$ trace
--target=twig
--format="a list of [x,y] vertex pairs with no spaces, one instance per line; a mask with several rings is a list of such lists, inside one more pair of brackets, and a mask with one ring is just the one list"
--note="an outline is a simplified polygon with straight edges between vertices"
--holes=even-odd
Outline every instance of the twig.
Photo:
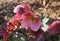
[[52,1],[53,0],[49,0],[49,1],[45,7],[46,8],[48,8],[50,4]]
[[46,2],[47,1],[43,0],[43,6],[45,7]]

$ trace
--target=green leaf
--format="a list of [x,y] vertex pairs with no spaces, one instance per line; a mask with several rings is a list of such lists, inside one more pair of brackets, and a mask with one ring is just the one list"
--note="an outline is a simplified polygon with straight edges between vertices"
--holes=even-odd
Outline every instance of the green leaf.
[[5,41],[2,39],[0,39],[0,41]]
[[41,28],[45,33],[48,29],[48,25],[44,24],[43,24]]
[[42,23],[47,23],[49,19],[50,18],[45,17],[42,21]]
[[8,36],[8,41],[13,41],[13,38],[11,34]]
[[45,33],[48,29],[48,25],[46,23],[48,22],[49,18],[45,17],[42,21],[42,24],[41,28]]

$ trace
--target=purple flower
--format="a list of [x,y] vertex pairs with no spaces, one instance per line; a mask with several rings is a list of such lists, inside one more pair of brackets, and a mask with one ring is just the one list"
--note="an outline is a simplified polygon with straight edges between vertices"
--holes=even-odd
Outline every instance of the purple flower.
[[21,22],[21,26],[26,29],[30,28],[30,29],[34,31],[38,31],[41,25],[41,19],[37,16],[35,16],[30,13],[28,14],[23,15],[23,20]]
[[60,31],[60,21],[55,21],[51,24],[50,25],[48,31],[48,33],[53,34]]

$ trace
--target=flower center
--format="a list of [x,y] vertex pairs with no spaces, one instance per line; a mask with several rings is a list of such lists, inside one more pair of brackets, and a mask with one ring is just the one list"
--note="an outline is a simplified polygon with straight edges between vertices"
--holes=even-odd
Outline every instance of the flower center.
[[28,17],[30,21],[36,23],[37,19],[31,15],[28,16]]

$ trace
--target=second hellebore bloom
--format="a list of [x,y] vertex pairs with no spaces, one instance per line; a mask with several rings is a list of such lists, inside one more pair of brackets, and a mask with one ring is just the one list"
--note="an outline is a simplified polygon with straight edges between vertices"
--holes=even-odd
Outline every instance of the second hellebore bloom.
[[60,21],[55,21],[51,24],[50,25],[48,31],[48,33],[53,34],[60,31]]

